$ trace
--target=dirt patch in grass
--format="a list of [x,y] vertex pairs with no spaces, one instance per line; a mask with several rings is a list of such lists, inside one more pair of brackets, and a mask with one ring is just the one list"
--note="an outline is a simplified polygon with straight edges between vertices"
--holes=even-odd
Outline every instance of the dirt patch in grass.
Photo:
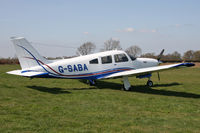
[[195,63],[195,67],[199,67],[198,68],[200,67],[200,63]]

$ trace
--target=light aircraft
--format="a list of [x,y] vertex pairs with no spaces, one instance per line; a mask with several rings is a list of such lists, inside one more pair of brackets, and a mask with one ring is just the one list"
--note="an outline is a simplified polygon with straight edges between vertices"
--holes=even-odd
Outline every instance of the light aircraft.
[[123,89],[126,91],[130,90],[131,86],[128,77],[131,76],[135,76],[138,78],[148,78],[147,85],[151,87],[154,84],[151,80],[152,73],[170,69],[174,68],[195,66],[193,63],[180,63],[176,64],[159,66],[161,57],[164,51],[162,51],[158,59],[144,58],[135,58],[129,55],[125,52],[120,50],[115,50],[103,52],[71,58],[70,59],[56,60],[48,60],[46,59],[38,53],[24,37],[11,37],[11,41],[13,42],[16,52],[16,54],[20,62],[21,70],[17,70],[6,72],[9,74],[19,75],[21,76],[33,78],[55,78],[78,79],[84,79],[88,80],[91,85],[96,85],[96,80],[101,79],[106,79],[111,78],[122,77],[123,85]]

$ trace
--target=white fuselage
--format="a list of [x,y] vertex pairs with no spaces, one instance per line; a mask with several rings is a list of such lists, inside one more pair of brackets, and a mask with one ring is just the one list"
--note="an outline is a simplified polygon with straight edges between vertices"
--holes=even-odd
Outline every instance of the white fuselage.
[[82,56],[77,57],[69,59],[65,59],[56,61],[46,64],[45,64],[41,61],[38,60],[39,64],[39,66],[33,67],[28,69],[30,70],[47,72],[50,77],[63,78],[67,78],[88,79],[98,79],[102,78],[107,75],[119,72],[149,67],[156,66],[160,63],[156,59],[144,58],[136,58],[134,59],[129,56],[126,52],[117,50],[102,52],[99,53]]

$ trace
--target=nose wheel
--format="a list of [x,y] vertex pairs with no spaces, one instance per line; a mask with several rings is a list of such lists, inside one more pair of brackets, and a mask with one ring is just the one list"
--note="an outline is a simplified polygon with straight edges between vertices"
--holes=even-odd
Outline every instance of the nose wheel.
[[153,85],[153,81],[149,80],[147,82],[147,86],[150,87],[154,86]]

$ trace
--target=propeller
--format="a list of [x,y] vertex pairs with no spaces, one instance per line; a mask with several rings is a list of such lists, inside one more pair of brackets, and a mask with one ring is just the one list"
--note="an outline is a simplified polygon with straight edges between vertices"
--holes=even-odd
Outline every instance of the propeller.
[[[160,65],[161,63],[163,62],[159,60],[162,58],[162,57],[165,50],[163,49],[159,55],[158,55],[157,59]],[[157,72],[158,78],[159,82],[160,80],[160,76],[159,72]]]
[[162,57],[165,50],[163,49],[159,55],[158,55],[157,59],[159,62]]

